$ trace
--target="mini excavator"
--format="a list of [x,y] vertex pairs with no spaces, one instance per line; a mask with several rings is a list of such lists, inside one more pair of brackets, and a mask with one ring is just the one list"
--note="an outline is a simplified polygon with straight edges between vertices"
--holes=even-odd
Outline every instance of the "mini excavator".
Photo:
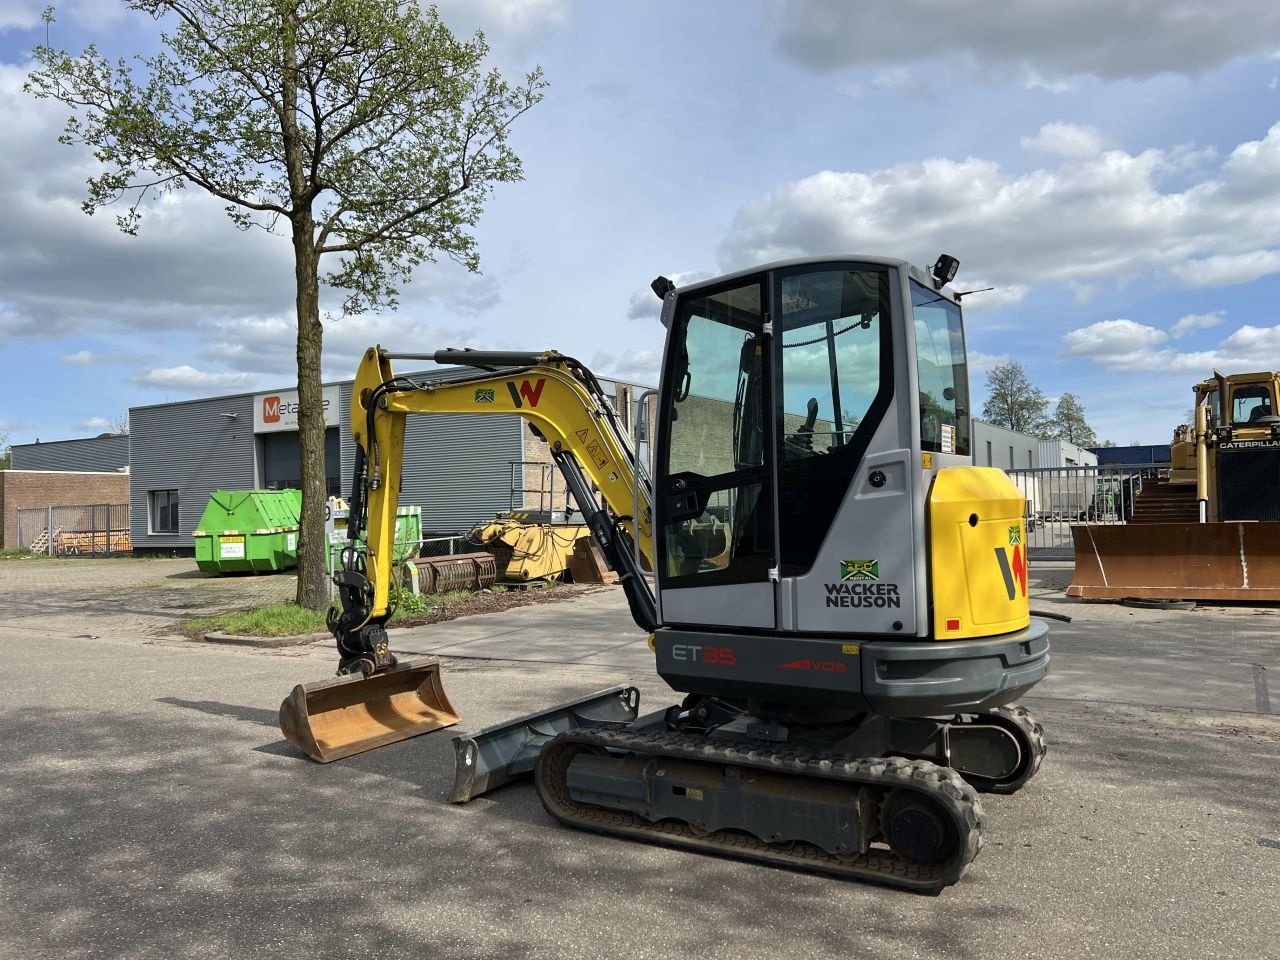
[[[545,440],[655,655],[657,674],[684,698],[641,716],[636,688],[615,688],[455,739],[455,803],[532,772],[545,809],[564,824],[593,831],[933,893],[961,879],[981,847],[981,792],[1013,793],[1036,774],[1046,750],[1041,725],[1016,701],[1047,674],[1048,627],[1029,612],[1024,497],[1001,470],[972,466],[969,389],[960,301],[948,286],[959,264],[944,254],[928,272],[900,260],[866,256],[789,260],[681,287],[660,276],[653,284],[667,333],[650,465],[643,462],[592,371],[562,353],[452,350],[410,355],[369,348],[354,381],[351,415],[356,451],[348,545],[335,579],[342,607],[329,617],[341,661],[336,679],[298,686],[281,707],[281,729],[307,755],[324,762],[458,722],[433,659],[396,661],[386,638],[406,417],[434,412],[519,415]],[[430,361],[455,368],[441,380],[397,376],[392,360]]]

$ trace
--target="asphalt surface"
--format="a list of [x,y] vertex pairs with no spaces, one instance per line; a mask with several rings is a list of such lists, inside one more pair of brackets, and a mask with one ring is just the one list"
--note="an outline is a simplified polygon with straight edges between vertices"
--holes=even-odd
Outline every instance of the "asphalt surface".
[[[213,581],[194,575],[189,561],[0,561],[0,650],[7,668],[0,734],[0,958],[573,958],[761,957],[776,958],[1277,958],[1280,950],[1280,681],[1280,612],[1242,607],[1165,611],[1073,602],[1062,596],[1070,566],[1033,565],[1034,607],[1074,616],[1073,624],[1054,624],[1052,675],[1023,702],[1045,723],[1051,749],[1040,775],[1014,797],[986,797],[986,845],[964,881],[931,898],[563,829],[544,813],[529,784],[512,785],[460,807],[444,801],[453,775],[449,730],[322,766],[300,757],[278,734],[276,708],[293,684],[326,677],[334,665],[326,644],[268,651],[182,641],[171,636],[176,616],[226,605],[237,593],[289,593],[289,577]],[[672,702],[615,587],[574,599],[391,634],[395,650],[445,655],[446,688],[470,730],[619,682],[638,685],[644,709]]]

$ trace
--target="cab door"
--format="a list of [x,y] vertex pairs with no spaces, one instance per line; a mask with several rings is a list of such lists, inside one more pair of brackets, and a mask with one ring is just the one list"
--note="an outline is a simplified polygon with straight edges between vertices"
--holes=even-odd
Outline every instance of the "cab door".
[[658,577],[663,622],[668,625],[768,629],[775,628],[776,536],[771,338],[766,331],[767,275],[761,274],[695,290],[681,296],[670,330],[660,409],[661,428],[657,467]]

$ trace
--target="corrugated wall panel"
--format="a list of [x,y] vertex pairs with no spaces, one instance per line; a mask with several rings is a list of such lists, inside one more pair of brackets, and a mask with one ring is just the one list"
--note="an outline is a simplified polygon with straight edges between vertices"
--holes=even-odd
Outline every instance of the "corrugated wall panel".
[[[131,537],[134,549],[193,549],[192,533],[213,492],[220,489],[252,489],[255,484],[255,452],[252,395],[242,395],[130,409],[130,503]],[[179,529],[177,534],[150,534],[149,529],[149,495],[150,490],[179,489]]]
[[130,438],[128,434],[29,444],[13,444],[12,449],[12,469],[35,471],[105,472],[115,472],[129,465]]
[[[522,459],[522,430],[527,429],[519,416],[507,415],[435,414],[409,417],[406,424],[405,471],[400,502],[422,507],[424,536],[458,534],[510,507],[512,462]],[[342,384],[342,414],[341,452],[344,496],[349,496],[355,449],[348,424],[352,385]],[[410,374],[416,379],[431,379],[439,374]]]

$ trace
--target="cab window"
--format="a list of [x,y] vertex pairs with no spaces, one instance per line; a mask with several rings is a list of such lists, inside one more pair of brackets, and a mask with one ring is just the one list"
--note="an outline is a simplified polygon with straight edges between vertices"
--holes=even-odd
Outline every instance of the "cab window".
[[922,451],[970,456],[970,431],[967,369],[960,309],[954,302],[913,281],[911,285],[912,307],[917,353],[921,442]]

